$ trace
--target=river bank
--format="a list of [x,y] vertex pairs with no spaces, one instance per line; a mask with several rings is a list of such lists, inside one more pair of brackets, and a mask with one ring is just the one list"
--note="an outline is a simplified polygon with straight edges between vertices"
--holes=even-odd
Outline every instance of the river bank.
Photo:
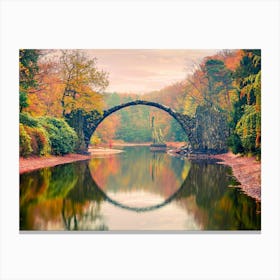
[[77,161],[87,160],[95,156],[102,155],[107,155],[119,153],[124,152],[121,150],[104,148],[100,148],[94,149],[91,148],[88,150],[90,154],[89,155],[75,154],[69,154],[62,156],[55,156],[51,155],[44,157],[40,157],[36,156],[27,158],[20,157],[19,162],[19,172],[20,174],[36,170],[41,168],[48,167],[56,166],[57,165],[69,163]]
[[231,166],[232,170],[233,170],[233,174],[240,183],[242,185],[238,185],[248,196],[252,197],[258,201],[261,201],[261,162],[257,161],[254,157],[248,157],[237,155],[230,152],[224,154],[212,155],[211,158],[215,158],[222,161],[220,161],[217,163]]
[[71,154],[66,154],[68,155],[60,156],[52,156],[40,157],[36,156],[27,158],[24,158],[20,157],[19,162],[19,172],[20,174],[32,171],[38,169],[46,167],[50,167],[62,164],[69,163],[77,161],[86,160],[91,158],[91,155]]

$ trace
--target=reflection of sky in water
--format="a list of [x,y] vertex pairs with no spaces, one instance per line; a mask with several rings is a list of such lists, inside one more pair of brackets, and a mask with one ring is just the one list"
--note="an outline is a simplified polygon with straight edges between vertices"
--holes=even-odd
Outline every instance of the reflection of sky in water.
[[[117,207],[108,202],[103,202],[98,206],[95,202],[91,202],[84,210],[84,214],[83,217],[78,217],[79,230],[96,230],[100,229],[105,230],[181,230],[189,229],[187,230],[202,230],[203,226],[196,221],[195,217],[191,212],[184,209],[176,202],[172,202],[164,207],[148,212],[137,212],[131,211]],[[42,226],[47,230],[61,230],[62,225],[61,221],[48,221],[47,223],[38,216],[35,223],[37,228],[41,228]],[[141,198],[150,203],[158,203],[161,198],[156,195],[142,193]],[[74,220],[71,218],[70,228],[74,230]],[[140,202],[134,205],[140,206]],[[123,198],[119,197],[119,201]],[[143,206],[143,201],[141,203]]]
[[153,194],[149,192],[140,190],[140,191],[117,192],[106,192],[107,196],[121,204],[132,207],[146,207],[156,205],[161,203],[165,201],[165,198],[162,196],[157,194]]
[[[114,206],[111,204],[106,202],[102,203],[101,210],[103,214],[105,223],[109,228],[111,230],[179,230],[183,230],[187,228],[190,230],[198,230],[203,229],[201,225],[197,224],[193,215],[189,212],[179,206],[175,203],[171,203],[161,208],[152,211],[146,212],[135,212],[124,209]],[[155,202],[159,200],[159,197],[156,195],[147,194],[146,199]],[[145,199],[145,194],[143,193],[141,197]]]

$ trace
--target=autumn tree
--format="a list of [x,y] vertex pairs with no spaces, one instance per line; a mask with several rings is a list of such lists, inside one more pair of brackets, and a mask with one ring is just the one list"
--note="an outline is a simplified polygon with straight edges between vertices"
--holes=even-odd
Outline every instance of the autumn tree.
[[206,106],[214,108],[214,110],[229,113],[232,109],[233,102],[236,98],[236,86],[233,74],[238,66],[243,55],[243,50],[237,50],[233,51],[229,50],[224,50],[212,56],[206,58],[199,64],[194,65],[193,73],[188,76],[186,80],[184,101],[181,103],[185,113],[191,116],[194,116],[197,106]]
[[188,78],[188,83],[187,87],[189,100],[195,102],[199,105],[211,107],[215,109],[220,111],[224,108],[230,106],[229,90],[231,86],[232,81],[230,72],[225,66],[224,62],[220,60],[216,59],[208,58],[203,62],[193,74],[192,76]]
[[91,110],[96,109],[101,110],[102,98],[100,94],[109,84],[108,78],[108,74],[102,70],[98,70],[97,65],[97,58],[90,59],[80,50],[63,50],[60,60],[61,72],[61,79],[64,87],[61,99],[61,103],[63,110],[63,116],[68,113],[76,109]]
[[39,51],[38,50],[30,49],[20,49],[19,52],[19,82],[20,104],[20,112],[29,105],[28,100],[28,94],[30,90],[36,88],[38,85],[36,79],[36,74],[38,73],[39,69],[37,62],[38,60],[39,55]]
[[62,117],[62,109],[60,100],[61,100],[64,88],[62,81],[60,77],[59,66],[58,62],[52,57],[48,57],[40,56],[40,59],[38,61],[39,71],[36,77],[37,79],[38,89],[30,95],[29,93],[29,107],[24,111],[26,111],[33,116],[47,116]]
[[64,50],[61,52],[60,63],[61,70],[60,68],[61,81],[63,85],[63,90],[61,98],[62,113],[68,122],[75,130],[78,135],[77,151],[86,151],[87,145],[84,140],[85,133],[84,130],[85,123],[84,116],[87,112],[97,111],[101,113],[103,104],[102,99],[103,97],[101,93],[109,85],[108,77],[108,73],[97,68],[97,59],[88,57],[80,50]]
[[208,59],[205,64],[205,68],[206,76],[208,80],[208,89],[210,97],[211,103],[215,103],[217,107],[230,109],[231,103],[230,105],[230,101],[229,90],[231,89],[232,79],[230,70],[226,68],[224,63],[222,60],[212,59]]

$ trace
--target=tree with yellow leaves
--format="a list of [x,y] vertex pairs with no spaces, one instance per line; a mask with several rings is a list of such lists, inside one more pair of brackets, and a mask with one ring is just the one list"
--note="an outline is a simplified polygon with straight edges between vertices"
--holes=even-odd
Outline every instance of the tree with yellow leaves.
[[85,136],[84,127],[86,124],[84,118],[86,114],[94,111],[100,113],[102,113],[103,102],[102,93],[109,84],[108,77],[108,73],[97,68],[97,58],[90,58],[81,50],[62,50],[59,64],[60,68],[60,77],[63,88],[61,100],[62,112],[63,116],[74,129],[78,135],[77,151],[84,151],[88,147],[84,140]]
[[61,104],[63,109],[63,116],[77,109],[82,109],[85,111],[90,111],[94,109],[101,110],[102,102],[102,97],[100,93],[109,85],[108,77],[108,73],[102,70],[97,70],[97,58],[90,59],[80,50],[63,50],[60,58],[61,76],[62,83],[64,88],[61,100]]

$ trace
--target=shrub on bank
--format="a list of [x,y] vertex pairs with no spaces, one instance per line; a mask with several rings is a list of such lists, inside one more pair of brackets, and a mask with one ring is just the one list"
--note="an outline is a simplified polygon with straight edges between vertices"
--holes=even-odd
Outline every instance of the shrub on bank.
[[20,123],[19,130],[19,136],[20,152],[20,156],[25,157],[31,155],[32,151],[31,143],[31,139],[27,132],[26,133],[25,127],[24,125]]
[[50,153],[51,149],[48,136],[47,133],[44,128],[40,127],[35,127],[25,126],[25,130],[31,139],[31,143],[32,153],[34,155],[39,155],[41,156],[46,155]]
[[261,113],[256,110],[255,106],[251,106],[247,105],[246,104],[243,116],[241,117],[236,126],[236,134],[240,137],[240,141],[244,150],[245,154],[251,154],[256,155],[260,157],[261,153],[260,139],[261,123]]
[[61,155],[73,152],[75,148],[78,138],[76,132],[62,119],[53,118],[49,117],[41,117],[39,120],[40,124],[44,127],[48,134],[50,141],[52,154],[59,155]]
[[62,119],[59,119],[51,117],[47,117],[33,118],[29,114],[25,113],[20,113],[20,156],[26,157],[30,155],[40,155],[38,156],[46,155],[50,153],[56,155],[61,155],[73,152],[75,148],[78,138],[75,131]]
[[29,115],[28,113],[24,112],[25,113],[20,113],[19,122],[24,125],[30,127],[37,127],[39,126],[39,122],[38,122],[37,118],[35,118]]

